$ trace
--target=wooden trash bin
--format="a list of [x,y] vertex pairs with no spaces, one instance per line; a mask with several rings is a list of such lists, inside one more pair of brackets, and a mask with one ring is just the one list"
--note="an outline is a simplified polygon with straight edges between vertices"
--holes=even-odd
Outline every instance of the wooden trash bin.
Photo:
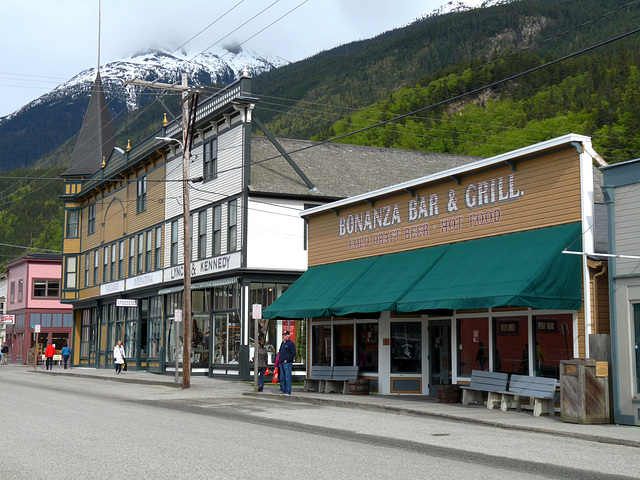
[[441,385],[437,385],[436,388],[438,402],[443,403],[460,403],[461,401],[462,390],[460,389],[458,385],[448,384],[443,384]]
[[368,395],[370,392],[370,379],[353,379],[348,381],[348,393],[352,395]]

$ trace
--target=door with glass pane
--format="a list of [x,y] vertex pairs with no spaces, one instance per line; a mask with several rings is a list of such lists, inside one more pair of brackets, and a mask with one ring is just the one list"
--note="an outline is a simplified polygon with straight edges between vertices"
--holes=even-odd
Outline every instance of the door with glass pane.
[[451,354],[450,349],[451,325],[449,321],[429,322],[429,345],[430,349],[429,354],[429,395],[436,395],[436,386],[442,384],[451,384]]

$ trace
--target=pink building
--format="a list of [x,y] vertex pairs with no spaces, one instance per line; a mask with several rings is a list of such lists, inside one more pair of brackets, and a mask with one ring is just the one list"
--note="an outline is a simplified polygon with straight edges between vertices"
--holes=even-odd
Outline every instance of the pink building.
[[35,345],[35,333],[39,326],[38,343],[45,348],[48,342],[52,342],[58,353],[69,340],[72,326],[72,306],[60,303],[61,277],[61,256],[49,254],[27,254],[12,261],[5,266],[8,273],[6,308],[7,314],[15,315],[14,325],[7,325],[6,340],[9,345],[9,362],[27,364],[28,360],[32,361],[32,349]]

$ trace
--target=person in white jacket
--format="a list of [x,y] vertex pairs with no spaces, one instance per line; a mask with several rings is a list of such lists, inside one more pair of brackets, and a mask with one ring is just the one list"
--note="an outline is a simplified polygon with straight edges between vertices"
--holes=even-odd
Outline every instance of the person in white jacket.
[[122,372],[122,368],[125,361],[124,349],[122,345],[122,341],[118,341],[116,346],[114,348],[113,355],[115,366],[115,374],[119,374]]

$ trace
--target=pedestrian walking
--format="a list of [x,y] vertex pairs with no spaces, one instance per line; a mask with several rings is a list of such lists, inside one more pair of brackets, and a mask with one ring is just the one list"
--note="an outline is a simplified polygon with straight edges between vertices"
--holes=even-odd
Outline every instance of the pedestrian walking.
[[9,348],[6,342],[3,342],[2,346],[0,348],[1,359],[0,360],[0,364],[5,365],[7,365],[7,360],[9,349]]
[[292,366],[296,356],[296,348],[294,342],[290,340],[290,331],[284,331],[283,336],[284,340],[281,345],[279,351],[279,360],[281,372],[280,374],[282,395],[291,395]]
[[254,358],[254,361],[257,361],[258,373],[258,392],[262,392],[264,385],[264,380],[265,372],[268,366],[268,353],[264,346],[265,344],[264,340],[260,339],[257,346]]
[[45,350],[46,366],[46,370],[52,370],[53,366],[53,358],[55,354],[56,350],[52,343],[49,343],[46,348]]
[[67,366],[71,351],[70,347],[69,349],[67,342],[62,349],[61,353],[63,358],[64,364],[64,369],[65,369],[69,368]]
[[119,340],[114,348],[113,355],[115,366],[115,374],[119,374],[122,372],[122,368],[126,360],[125,357],[124,349],[122,345],[122,341]]

